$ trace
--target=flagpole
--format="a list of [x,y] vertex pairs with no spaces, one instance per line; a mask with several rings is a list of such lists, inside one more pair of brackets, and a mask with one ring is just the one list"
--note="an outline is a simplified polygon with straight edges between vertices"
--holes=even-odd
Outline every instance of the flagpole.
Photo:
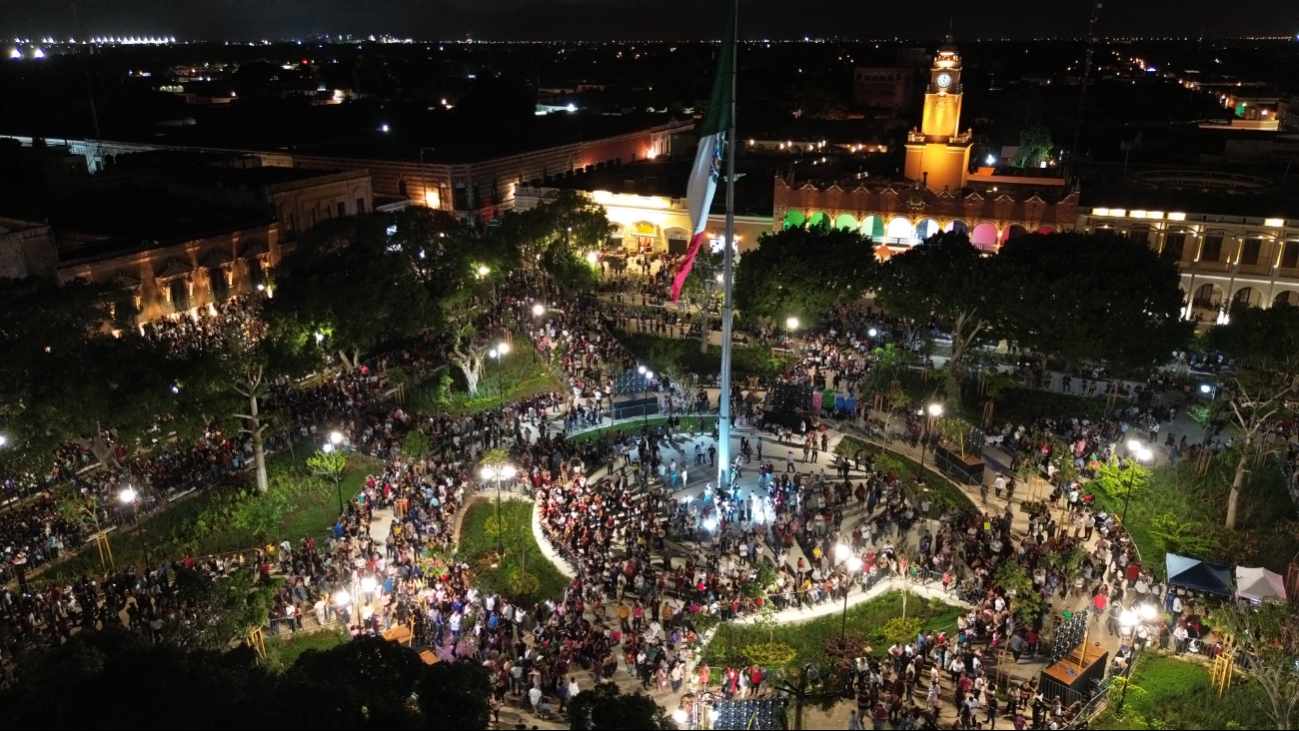
[[738,0],[733,0],[731,9],[733,28],[730,40],[731,46],[722,53],[731,53],[731,86],[729,123],[726,135],[726,218],[723,263],[723,291],[721,359],[718,434],[718,487],[724,489],[730,489],[731,430],[731,380],[734,259],[735,235],[734,207],[735,195],[734,191],[736,146],[736,103],[738,8]]

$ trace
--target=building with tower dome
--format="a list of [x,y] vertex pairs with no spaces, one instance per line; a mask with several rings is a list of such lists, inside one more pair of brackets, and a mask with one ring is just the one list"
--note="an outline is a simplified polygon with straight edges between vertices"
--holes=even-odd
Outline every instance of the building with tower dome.
[[960,129],[963,94],[961,53],[950,39],[934,55],[926,88],[921,124],[907,133],[905,165],[900,179],[886,179],[828,164],[814,166],[795,166],[775,179],[773,226],[778,229],[788,226],[819,225],[857,229],[879,243],[875,253],[884,259],[941,231],[964,231],[977,247],[994,252],[1009,239],[1024,233],[1073,230],[1078,215],[1078,194],[1074,185],[1055,168],[1023,169],[984,167],[970,170],[973,129]]

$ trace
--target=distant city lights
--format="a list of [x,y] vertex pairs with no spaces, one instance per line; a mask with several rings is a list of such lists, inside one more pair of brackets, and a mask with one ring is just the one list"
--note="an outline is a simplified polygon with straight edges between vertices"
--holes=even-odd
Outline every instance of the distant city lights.
[[40,59],[45,57],[43,50],[39,48],[34,50],[33,55],[34,58]]

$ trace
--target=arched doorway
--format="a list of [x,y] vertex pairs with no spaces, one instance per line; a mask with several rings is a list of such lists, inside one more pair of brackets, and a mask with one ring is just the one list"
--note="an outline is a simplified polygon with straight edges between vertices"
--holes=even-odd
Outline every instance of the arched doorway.
[[827,213],[818,211],[813,213],[809,219],[808,223],[809,227],[826,226],[830,225],[830,219]]
[[786,213],[784,220],[784,228],[787,229],[801,227],[806,223],[806,218],[802,212],[794,210],[791,210]]
[[858,226],[857,220],[851,214],[841,214],[835,219],[834,228],[840,230],[855,230]]
[[1016,224],[1012,224],[1005,229],[1000,240],[1003,244],[1012,239],[1016,238],[1025,234],[1026,230],[1022,225]]
[[1054,228],[1050,226],[1040,226],[1036,231],[1036,233],[1041,234],[1050,234],[1055,232]]
[[685,254],[688,249],[690,236],[690,232],[683,228],[677,227],[666,229],[665,233],[668,243],[668,250],[669,254],[678,255]]
[[1233,307],[1241,306],[1246,307],[1259,307],[1262,303],[1262,294],[1258,289],[1251,287],[1245,287],[1240,289],[1233,295],[1232,300]]
[[1223,290],[1219,285],[1212,283],[1205,283],[1196,289],[1192,299],[1192,305],[1194,308],[1215,310],[1221,307],[1224,294]]
[[884,240],[885,236],[885,230],[884,223],[881,217],[872,215],[864,218],[860,225],[860,232],[874,241],[880,242]]
[[982,222],[975,226],[970,236],[971,243],[979,248],[986,249],[996,249],[998,241],[998,234],[996,226],[989,222]]
[[943,227],[942,231],[969,235],[969,227],[964,221],[958,220],[950,221]]
[[934,219],[923,219],[916,224],[915,233],[915,238],[919,241],[924,241],[941,231],[938,222]]
[[890,243],[913,244],[915,241],[915,231],[910,221],[901,217],[896,217],[889,221],[886,232],[886,241]]
[[1282,305],[1299,306],[1299,291],[1291,290],[1286,290],[1276,294],[1273,300],[1273,306]]
[[636,249],[641,252],[652,252],[657,249],[659,229],[654,223],[641,221],[635,224],[631,228],[631,233],[634,237],[633,241]]

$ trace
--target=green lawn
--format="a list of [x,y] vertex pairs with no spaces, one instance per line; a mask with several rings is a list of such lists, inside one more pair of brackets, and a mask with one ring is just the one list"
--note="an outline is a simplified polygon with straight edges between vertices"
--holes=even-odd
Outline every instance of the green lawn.
[[[699,339],[681,339],[638,333],[619,333],[619,341],[640,360],[647,362],[655,370],[665,373],[695,373],[701,375],[716,374],[720,372],[721,348],[710,344],[707,354],[699,352]],[[795,359],[789,355],[777,354],[765,346],[737,346],[732,348],[732,373],[737,376],[750,375],[770,376],[782,373],[792,365]]]
[[1209,667],[1148,653],[1139,660],[1127,694],[1122,715],[1117,714],[1117,695],[1111,695],[1107,708],[1091,722],[1091,729],[1264,729],[1277,727],[1262,710],[1269,705],[1268,697],[1256,683],[1241,673],[1237,673],[1229,690],[1220,699],[1211,684]]
[[[1198,475],[1193,461],[1182,460],[1174,467],[1164,466],[1154,469],[1149,485],[1134,492],[1127,509],[1127,524],[1144,560],[1162,573],[1164,553],[1169,551],[1241,565],[1261,566],[1284,574],[1299,542],[1299,525],[1277,460],[1270,458],[1250,471],[1242,492],[1237,531],[1227,531],[1222,526],[1226,511],[1226,502],[1236,462],[1232,454],[1222,454],[1215,458],[1207,475]],[[1123,501],[1093,488],[1092,493],[1100,504],[1119,514],[1123,512]]]
[[[844,436],[835,449],[835,453],[852,459],[859,449],[876,456],[876,469],[887,472],[891,470],[896,471],[900,479],[909,484],[920,474],[921,468],[918,462],[861,439],[851,436]],[[926,470],[926,482],[929,488],[927,495],[936,506],[949,506],[960,511],[976,509],[974,503],[961,489],[939,474],[930,470]]]
[[565,388],[526,338],[517,335],[514,339],[514,349],[501,361],[488,358],[480,375],[478,395],[471,397],[466,390],[466,382],[460,369],[451,364],[429,379],[408,389],[407,406],[417,413],[444,412],[473,412],[499,408],[504,400],[506,404],[531,396]]
[[[790,666],[828,661],[825,651],[827,643],[840,637],[843,613],[837,611],[831,615],[796,624],[780,625],[775,628],[774,639],[795,649],[796,655]],[[903,596],[902,592],[891,592],[866,602],[849,607],[847,614],[847,637],[872,647],[876,656],[882,655],[888,648],[882,630],[887,620],[902,616]],[[706,650],[704,662],[715,667],[748,663],[741,651],[746,645],[769,642],[769,630],[758,626],[724,623],[719,625],[715,637]],[[907,600],[907,617],[918,617],[925,631],[954,630],[957,617],[966,611],[961,608],[933,602],[913,594]]]
[[[236,486],[226,485],[198,492],[143,520],[143,535],[137,530],[110,533],[110,543],[117,567],[143,566],[146,541],[154,562],[240,551],[287,539],[293,542],[308,536],[326,536],[338,515],[338,494],[333,482],[309,475],[303,465],[308,454],[299,447],[296,463],[286,451],[268,458],[268,471],[272,477],[270,495],[279,491],[283,496],[255,496],[254,475],[246,472]],[[89,544],[79,553],[48,568],[35,578],[64,580],[103,571],[94,544]],[[365,476],[381,466],[374,459],[352,454],[341,484],[345,500],[355,493]],[[262,501],[262,511],[242,506],[253,501]]]
[[344,643],[349,639],[337,626],[317,631],[271,636],[266,639],[266,654],[265,663],[267,667],[281,672],[292,666],[301,655],[308,651],[325,651]]
[[[593,429],[576,434],[569,439],[570,442],[579,443],[597,440],[607,435],[628,434],[638,437],[646,423],[651,427],[659,427],[667,422],[667,416],[655,416],[647,420],[639,419],[624,421],[614,425]],[[681,416],[678,430],[693,433],[710,433],[715,426],[718,416]]]
[[[480,500],[470,505],[462,520],[457,550],[457,559],[467,562],[474,575],[473,584],[484,592],[501,594],[526,607],[549,598],[559,599],[570,582],[540,551],[531,528],[533,505],[530,501],[504,500],[500,503],[501,521],[504,525],[504,535],[499,537],[496,528],[496,503],[492,492],[492,499]],[[499,549],[503,545],[504,555]]]

